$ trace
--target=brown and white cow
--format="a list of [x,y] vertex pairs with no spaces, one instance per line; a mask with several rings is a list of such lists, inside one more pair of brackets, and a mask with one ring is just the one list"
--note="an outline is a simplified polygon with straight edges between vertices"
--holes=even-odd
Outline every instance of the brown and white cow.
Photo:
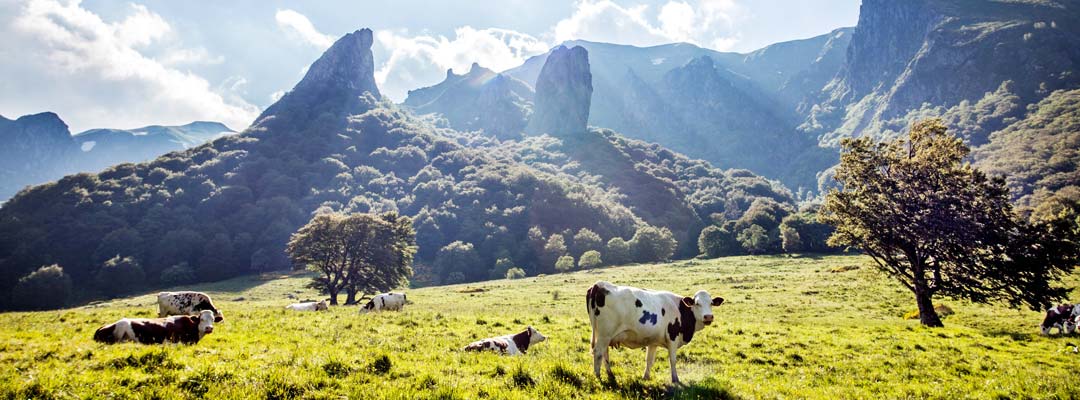
[[318,302],[304,302],[291,304],[285,307],[286,309],[296,311],[328,311],[328,305],[326,299]]
[[127,341],[132,341],[145,344],[176,343],[193,344],[198,342],[206,335],[212,333],[215,316],[211,310],[203,310],[196,316],[186,315],[152,319],[131,319],[125,318],[100,328],[96,331],[93,337],[95,341],[112,344]]
[[1048,309],[1040,327],[1042,335],[1049,335],[1052,329],[1057,328],[1059,334],[1071,334],[1076,330],[1077,326],[1078,318],[1080,318],[1080,305],[1063,304]]
[[163,317],[175,315],[198,315],[204,310],[209,310],[213,312],[214,318],[214,322],[220,322],[224,319],[222,313],[213,304],[209,296],[204,293],[191,291],[181,291],[179,292],[160,292],[158,295],[159,317]]
[[465,351],[493,351],[503,355],[514,355],[525,354],[530,346],[544,341],[547,338],[530,325],[525,330],[519,333],[484,339],[471,343],[464,348]]
[[599,379],[602,360],[606,365],[608,376],[613,378],[609,356],[609,347],[618,346],[648,349],[644,378],[649,379],[657,348],[662,347],[668,350],[672,383],[679,383],[676,368],[676,350],[691,341],[695,333],[713,322],[712,306],[720,306],[724,300],[718,297],[712,299],[707,291],[700,290],[691,298],[664,291],[656,291],[615,285],[608,282],[601,281],[596,283],[587,291],[586,300],[592,332],[592,350],[594,373]]
[[365,313],[375,311],[401,311],[407,300],[406,295],[402,293],[389,292],[391,293],[385,293],[374,296],[369,302],[360,309],[360,313]]

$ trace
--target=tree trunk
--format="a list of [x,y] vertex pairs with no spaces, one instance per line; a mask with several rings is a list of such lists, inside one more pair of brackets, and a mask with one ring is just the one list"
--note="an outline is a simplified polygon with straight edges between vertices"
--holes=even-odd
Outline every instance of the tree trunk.
[[337,297],[340,289],[334,288],[329,289],[328,291],[330,299],[330,305],[338,305]]
[[352,289],[347,289],[346,288],[347,296],[345,304],[348,305],[352,305],[356,303],[356,290]]
[[921,284],[916,284],[915,293],[919,311],[920,322],[925,326],[930,327],[944,327],[934,307],[930,290]]

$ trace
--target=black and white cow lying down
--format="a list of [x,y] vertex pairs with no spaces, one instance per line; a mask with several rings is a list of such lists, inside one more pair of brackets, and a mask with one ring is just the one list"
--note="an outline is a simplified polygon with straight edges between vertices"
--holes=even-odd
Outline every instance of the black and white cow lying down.
[[668,350],[672,383],[679,383],[676,369],[676,350],[690,342],[696,332],[711,324],[714,318],[711,307],[721,305],[724,300],[718,297],[712,299],[707,291],[701,290],[692,297],[685,297],[670,292],[646,290],[632,287],[617,286],[600,280],[587,291],[586,300],[592,332],[592,349],[594,372],[599,379],[601,362],[605,363],[609,377],[613,377],[609,356],[609,347],[618,346],[648,349],[644,378],[649,379],[657,348],[662,347]]
[[174,315],[198,315],[204,310],[212,311],[214,316],[214,322],[220,322],[224,319],[222,313],[213,304],[209,296],[204,293],[191,291],[182,291],[178,292],[162,292],[158,294],[159,317],[164,317]]
[[286,309],[294,311],[328,311],[328,305],[326,299],[318,302],[310,301],[312,302],[304,302],[291,304],[285,307]]
[[96,331],[93,337],[95,341],[112,344],[127,341],[132,341],[144,344],[176,343],[193,344],[198,342],[206,335],[212,333],[215,317],[213,311],[203,310],[196,316],[182,315],[163,318],[149,319],[138,318],[134,319],[125,318],[100,328]]
[[374,296],[369,302],[360,309],[361,314],[374,311],[401,311],[406,302],[407,299],[405,294],[401,293],[389,292],[391,293],[385,293]]
[[463,349],[466,351],[493,351],[503,355],[514,355],[525,354],[530,346],[544,341],[547,338],[530,325],[523,332],[479,340],[469,344]]
[[1052,329],[1058,329],[1058,334],[1072,334],[1076,330],[1080,317],[1080,305],[1063,304],[1048,309],[1045,316],[1044,320],[1040,326],[1042,335],[1049,335]]

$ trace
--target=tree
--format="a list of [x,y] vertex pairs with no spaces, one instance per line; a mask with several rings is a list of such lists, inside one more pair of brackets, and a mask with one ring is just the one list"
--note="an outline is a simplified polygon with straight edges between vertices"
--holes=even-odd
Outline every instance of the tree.
[[499,258],[496,262],[490,274],[489,274],[492,279],[496,279],[506,277],[507,273],[510,269],[515,268],[512,261],[508,258]]
[[12,304],[19,309],[56,309],[65,305],[72,292],[72,280],[58,264],[44,266],[19,279],[11,294]]
[[834,229],[831,225],[819,222],[816,213],[804,212],[800,212],[785,217],[780,226],[781,239],[783,240],[785,229],[793,230],[798,236],[799,250],[789,250],[788,247],[784,247],[784,251],[789,252],[796,251],[817,253],[834,252],[841,250],[841,248],[829,246],[827,242]]
[[159,278],[160,282],[164,285],[170,286],[174,286],[186,284],[194,282],[196,279],[195,271],[186,263],[182,263],[180,264],[174,265],[162,271]]
[[620,237],[614,237],[607,242],[606,251],[608,262],[612,265],[619,265],[627,263],[631,261],[631,253],[629,243]]
[[564,236],[556,233],[551,235],[546,242],[541,253],[541,271],[546,272],[552,272],[552,269],[559,258],[567,254],[568,250],[565,241]]
[[482,266],[482,261],[471,243],[467,243],[460,241],[454,241],[439,250],[435,259],[434,267],[441,283],[445,284],[458,283],[464,282],[470,280],[478,280],[483,278],[480,272],[485,271],[478,267]]
[[561,272],[567,272],[573,270],[575,266],[575,261],[573,257],[569,255],[565,255],[560,257],[559,257],[555,264],[556,271]]
[[736,240],[734,235],[726,229],[715,225],[710,225],[703,229],[699,237],[698,242],[699,252],[709,258],[714,258],[731,255],[740,254],[742,250],[741,246]]
[[770,246],[770,241],[765,229],[758,225],[754,224],[743,230],[739,234],[737,239],[747,253],[752,254],[761,254],[767,251]]
[[592,269],[598,267],[602,265],[601,252],[594,250],[589,250],[584,253],[580,258],[578,264],[581,269]]
[[668,228],[659,228],[651,226],[645,226],[637,229],[634,236],[630,241],[630,245],[634,259],[638,262],[658,262],[668,260],[674,253],[677,246],[677,242]]
[[602,239],[598,234],[587,228],[581,228],[573,237],[573,251],[572,255],[579,257],[586,252],[592,250],[599,250],[603,248],[603,243]]
[[527,275],[523,269],[514,267],[516,268],[511,268],[507,271],[505,276],[507,280],[512,280],[524,278]]
[[411,265],[415,249],[415,234],[411,226],[411,220],[393,213],[379,215],[369,214],[355,214],[325,213],[317,215],[307,224],[299,229],[289,241],[286,251],[295,268],[308,268],[321,273],[309,285],[328,294],[333,305],[338,305],[337,296],[343,290],[347,292],[349,302],[355,301],[356,294],[362,291],[389,290],[402,284],[412,274]]
[[140,264],[132,257],[122,257],[118,255],[106,261],[96,275],[97,286],[102,293],[111,298],[128,293],[140,287],[145,282],[145,274]]
[[828,244],[836,246],[856,246],[873,258],[879,268],[896,279],[914,294],[923,326],[941,327],[942,323],[933,306],[933,297],[939,295],[979,302],[1004,301],[1013,306],[1025,305],[1040,310],[1066,294],[1063,288],[1053,286],[1053,282],[1072,269],[1080,258],[1071,221],[1060,220],[1032,223],[1023,222],[1013,211],[1003,178],[988,179],[985,174],[965,162],[970,150],[962,140],[950,134],[939,119],[913,123],[907,138],[877,144],[869,138],[847,139],[842,142],[842,154],[835,178],[843,186],[842,190],[833,189],[827,196],[819,219],[837,227]]
[[788,225],[782,225],[780,227],[780,235],[784,252],[789,253],[795,253],[803,251],[803,246],[800,235],[796,229]]
[[236,263],[233,259],[233,245],[227,234],[219,233],[206,243],[199,262],[197,270],[197,275],[199,279],[206,281],[215,281],[234,276],[238,273]]

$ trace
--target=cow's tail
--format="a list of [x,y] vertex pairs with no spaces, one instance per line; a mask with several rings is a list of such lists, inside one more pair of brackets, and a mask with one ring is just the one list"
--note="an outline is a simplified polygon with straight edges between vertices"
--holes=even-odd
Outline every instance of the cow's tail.
[[116,342],[115,328],[116,326],[115,324],[111,324],[100,328],[94,333],[93,339],[98,342],[106,343],[111,344]]

